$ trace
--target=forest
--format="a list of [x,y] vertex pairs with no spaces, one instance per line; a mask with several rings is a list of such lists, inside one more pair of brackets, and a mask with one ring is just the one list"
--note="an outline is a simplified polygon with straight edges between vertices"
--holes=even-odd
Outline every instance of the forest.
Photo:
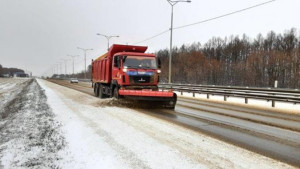
[[[173,48],[172,61],[172,83],[204,84],[211,85],[249,86],[250,87],[273,87],[276,80],[278,81],[278,87],[283,88],[300,88],[300,39],[296,29],[293,28],[282,34],[271,31],[265,37],[259,33],[256,38],[252,39],[245,34],[241,37],[237,36],[233,36],[222,38],[218,37],[214,37],[204,44],[196,43]],[[169,49],[161,49],[156,54],[161,59],[162,65],[161,82],[168,82]]]

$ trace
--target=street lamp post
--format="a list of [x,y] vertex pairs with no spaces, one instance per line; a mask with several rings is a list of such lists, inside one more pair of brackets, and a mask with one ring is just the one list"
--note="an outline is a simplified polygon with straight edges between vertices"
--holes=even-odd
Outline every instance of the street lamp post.
[[97,35],[102,36],[103,36],[107,39],[108,51],[109,49],[109,40],[114,37],[120,37],[118,35],[116,36],[110,36],[98,33],[97,34]]
[[58,75],[59,74],[58,65],[59,64],[55,63],[55,73]]
[[53,64],[53,70],[54,74],[55,74],[59,75],[58,74],[57,64]]
[[190,3],[192,1],[190,0],[167,0],[171,6],[171,20],[170,35],[170,49],[169,64],[169,77],[168,82],[171,83],[171,70],[172,64],[171,66],[172,58],[172,44],[173,28],[173,7],[179,2],[186,2]]
[[94,50],[92,49],[86,49],[78,47],[76,48],[84,51],[84,55],[85,67],[85,72],[84,76],[85,74],[85,80],[86,78],[86,71],[87,73],[86,68],[86,52],[89,50]]
[[69,61],[69,59],[61,59],[64,61],[65,65],[65,75],[67,75],[67,61]]
[[72,57],[73,65],[73,76],[74,74],[74,61],[75,57],[78,57],[80,55],[67,55],[71,57]]
[[53,75],[56,74],[56,65],[54,63],[53,68]]
[[58,68],[59,73],[57,74],[62,74],[62,62],[57,62]]

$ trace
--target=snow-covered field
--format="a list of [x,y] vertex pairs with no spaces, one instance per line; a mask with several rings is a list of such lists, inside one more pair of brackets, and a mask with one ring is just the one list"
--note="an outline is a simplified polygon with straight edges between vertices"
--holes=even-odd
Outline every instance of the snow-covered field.
[[6,117],[0,119],[0,164],[5,168],[128,168],[251,168],[294,168],[286,164],[221,141],[200,133],[148,115],[133,109],[111,106],[112,99],[102,100],[80,92],[39,79],[30,81],[23,89],[21,93],[16,95],[14,101],[8,101],[5,107],[0,109],[0,114],[6,113]]
[[10,101],[15,98],[15,95],[21,92],[24,86],[28,83],[30,79],[26,78],[0,78],[0,111],[6,104],[6,103]]
[[0,91],[1,93],[7,90],[11,89],[16,85],[20,84],[31,79],[27,78],[0,78]]

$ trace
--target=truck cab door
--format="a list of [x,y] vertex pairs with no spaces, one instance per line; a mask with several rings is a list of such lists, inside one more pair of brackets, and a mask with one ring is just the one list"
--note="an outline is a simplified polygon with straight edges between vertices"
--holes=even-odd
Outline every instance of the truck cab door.
[[119,83],[119,81],[121,78],[121,62],[120,62],[121,60],[119,56],[114,56],[112,68],[112,78],[113,80],[117,80]]

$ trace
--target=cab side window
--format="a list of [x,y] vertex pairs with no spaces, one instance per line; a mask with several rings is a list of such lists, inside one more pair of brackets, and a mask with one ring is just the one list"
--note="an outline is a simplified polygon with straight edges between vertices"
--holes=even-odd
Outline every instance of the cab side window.
[[120,68],[120,57],[119,56],[115,56],[114,59],[114,67]]

